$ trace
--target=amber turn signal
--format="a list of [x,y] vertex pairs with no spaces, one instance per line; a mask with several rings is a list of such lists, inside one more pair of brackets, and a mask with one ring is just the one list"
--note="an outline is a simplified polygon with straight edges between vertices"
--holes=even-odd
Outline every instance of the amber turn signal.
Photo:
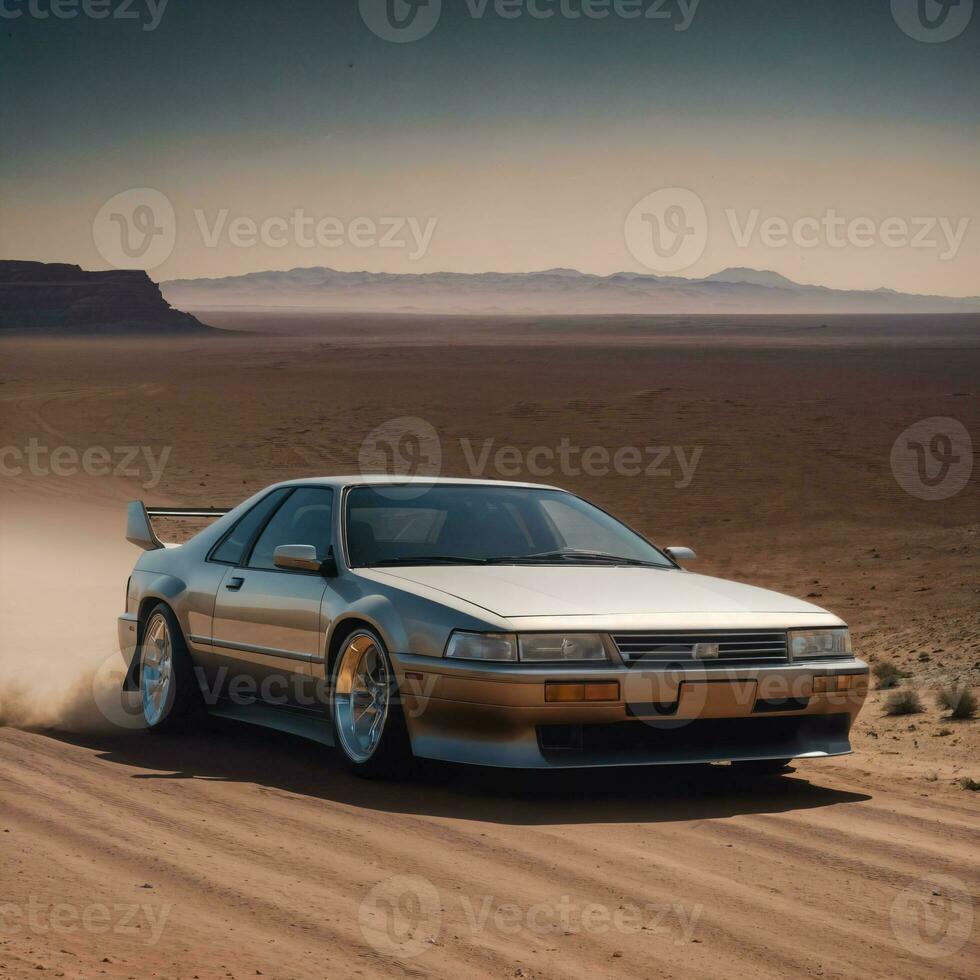
[[825,693],[843,692],[858,687],[858,675],[823,675],[825,676],[814,676],[812,690],[814,694]]
[[547,682],[545,686],[545,702],[571,703],[580,702],[619,701],[620,690],[618,681],[597,683],[573,682]]

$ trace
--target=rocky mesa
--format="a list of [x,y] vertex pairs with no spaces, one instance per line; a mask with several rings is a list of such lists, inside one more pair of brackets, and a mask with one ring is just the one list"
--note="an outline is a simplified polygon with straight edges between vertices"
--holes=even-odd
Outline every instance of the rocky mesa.
[[84,271],[78,265],[0,259],[0,332],[19,331],[84,334],[123,333],[192,333],[212,330],[191,315],[171,307],[163,298],[158,287],[143,270]]

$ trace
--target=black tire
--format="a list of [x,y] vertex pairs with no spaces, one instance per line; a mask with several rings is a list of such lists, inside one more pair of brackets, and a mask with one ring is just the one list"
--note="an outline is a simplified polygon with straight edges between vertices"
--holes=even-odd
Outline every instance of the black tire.
[[[157,732],[192,727],[201,721],[205,713],[202,695],[194,673],[194,667],[178,620],[168,605],[159,602],[151,611],[143,628],[139,651],[139,681],[140,707],[147,730]],[[161,631],[165,632],[169,650],[170,678],[164,691],[154,684],[154,662],[160,663],[159,655]]]
[[785,759],[757,760],[734,762],[732,767],[741,775],[752,777],[761,777],[779,775],[786,772],[792,759],[788,758]]
[[[396,680],[389,655],[381,638],[371,629],[362,626],[344,639],[333,664],[330,704],[331,721],[337,748],[345,768],[360,778],[382,780],[408,777],[414,773],[414,759]],[[356,705],[351,693],[352,672],[371,651],[376,674],[381,688],[380,665],[384,670],[384,680],[388,691],[385,711],[375,713],[381,715],[379,732],[373,745],[367,748],[358,741],[352,718]]]

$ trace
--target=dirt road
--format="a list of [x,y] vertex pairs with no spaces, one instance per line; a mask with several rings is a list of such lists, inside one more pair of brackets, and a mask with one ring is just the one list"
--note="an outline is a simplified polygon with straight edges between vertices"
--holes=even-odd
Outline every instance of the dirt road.
[[[461,437],[519,445],[658,443],[705,448],[692,483],[578,476],[561,481],[614,509],[660,540],[669,537],[707,552],[701,569],[815,598],[852,622],[861,652],[894,658],[923,689],[954,677],[976,686],[978,654],[976,485],[937,507],[897,491],[886,461],[895,434],[917,418],[954,412],[976,432],[976,348],[800,352],[767,349],[590,351],[404,348],[393,355],[355,343],[229,338],[221,373],[214,366],[220,340],[186,348],[11,343],[3,350],[0,447],[55,446],[174,449],[161,481],[147,488],[154,476],[16,474],[0,492],[0,977],[505,977],[975,977],[980,954],[980,804],[957,780],[977,771],[978,722],[949,722],[931,704],[914,718],[887,718],[875,693],[857,725],[854,757],[800,764],[792,776],[741,785],[723,768],[519,775],[482,770],[441,772],[422,784],[367,784],[348,777],[325,750],[299,740],[225,723],[196,735],[159,738],[113,726],[97,708],[109,685],[99,668],[114,661],[114,625],[135,551],[122,540],[122,502],[135,495],[161,502],[225,503],[298,472],[349,470],[364,432],[393,414],[421,413],[446,435],[447,469],[459,471]],[[834,379],[848,382],[850,402],[835,394]]]
[[[979,953],[968,896],[977,894],[977,809],[950,789],[926,794],[920,787],[848,766],[809,763],[796,774],[755,787],[732,785],[722,770],[699,775],[636,771],[527,779],[481,773],[461,774],[445,785],[372,785],[351,779],[313,744],[225,727],[203,737],[55,737],[6,729],[0,733],[0,845],[4,871],[3,900],[25,909],[20,929],[7,909],[7,933],[0,941],[0,975],[23,978],[39,967],[67,976],[151,977],[515,976],[520,977],[795,976],[972,977]],[[107,910],[98,930],[82,929],[81,916]],[[29,930],[31,902],[39,925]]]

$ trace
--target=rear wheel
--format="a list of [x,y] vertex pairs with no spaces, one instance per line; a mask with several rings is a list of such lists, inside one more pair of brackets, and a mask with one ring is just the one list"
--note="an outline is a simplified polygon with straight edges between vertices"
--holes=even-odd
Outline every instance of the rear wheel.
[[332,718],[337,744],[347,768],[363,778],[386,778],[409,773],[412,759],[407,730],[397,691],[397,685],[389,657],[381,639],[368,629],[359,629],[346,638],[337,656],[333,677]]
[[175,727],[197,719],[202,712],[201,695],[194,678],[193,667],[179,624],[170,608],[161,602],[152,610],[146,624],[140,648],[140,702],[143,718],[148,729],[156,731]]

